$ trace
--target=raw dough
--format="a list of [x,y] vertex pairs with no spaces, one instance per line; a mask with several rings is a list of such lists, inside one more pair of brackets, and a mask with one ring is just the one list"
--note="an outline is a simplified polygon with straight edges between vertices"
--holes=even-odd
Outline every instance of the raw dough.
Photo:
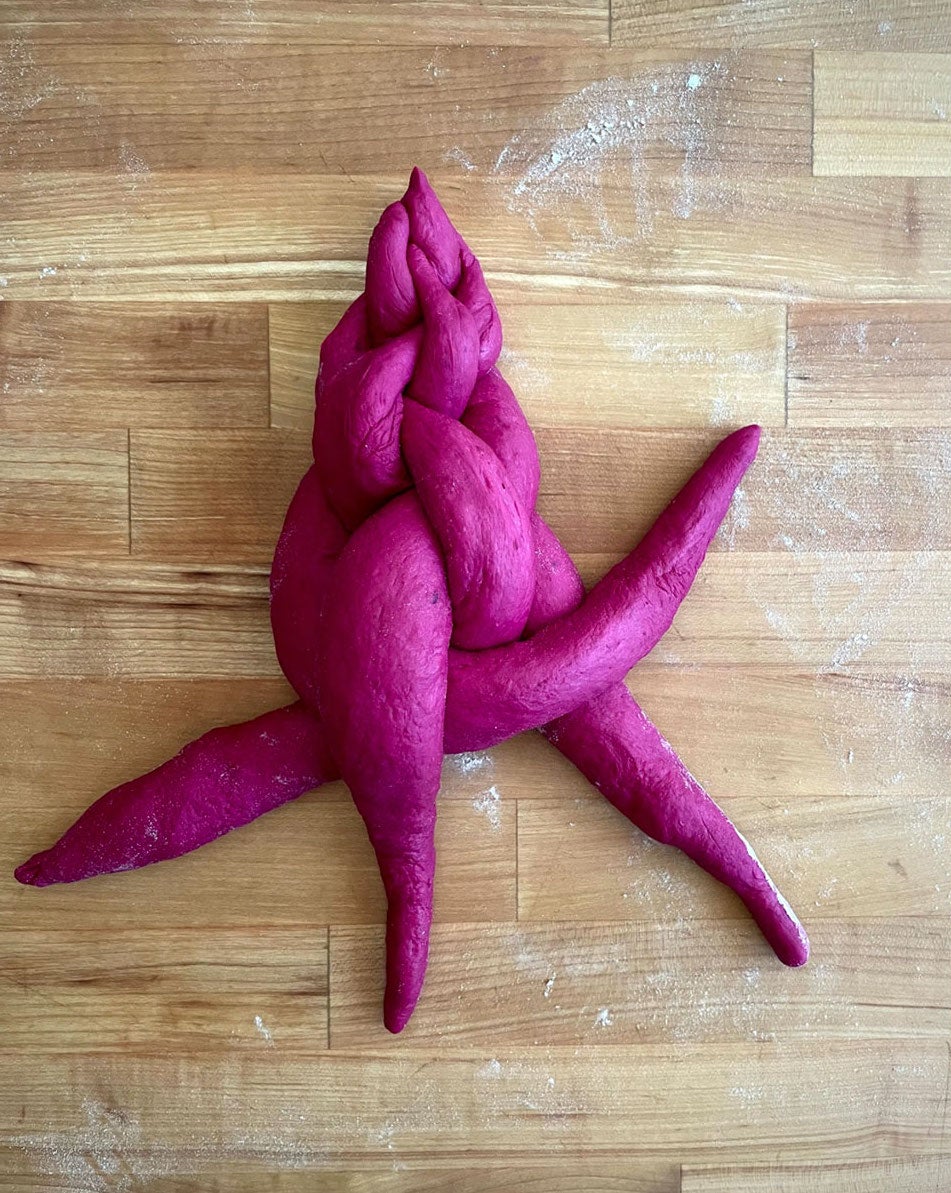
[[800,966],[809,956],[806,934],[741,835],[690,774],[630,695],[622,678],[661,638],[692,583],[732,496],[758,448],[759,428],[743,427],[718,445],[637,546],[586,595],[572,560],[535,510],[540,468],[534,439],[511,390],[495,367],[502,341],[500,321],[477,261],[449,220],[423,174],[415,170],[405,197],[385,210],[369,244],[365,289],[322,346],[316,393],[314,459],[288,509],[271,574],[271,615],[278,660],[301,699],[256,720],[207,733],[159,768],[104,795],[51,847],[17,869],[18,880],[38,887],[144,865],[183,854],[326,781],[343,776],[366,825],[388,898],[384,1022],[398,1033],[416,1006],[426,969],[435,869],[434,830],[442,753],[483,749],[525,729],[538,729],[627,817],[650,836],[677,847],[740,895],[783,963]]

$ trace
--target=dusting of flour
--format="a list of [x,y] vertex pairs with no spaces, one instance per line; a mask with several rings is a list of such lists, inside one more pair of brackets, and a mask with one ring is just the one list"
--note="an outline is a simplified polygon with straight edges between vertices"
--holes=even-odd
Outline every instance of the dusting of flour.
[[[654,157],[679,158],[681,164],[672,210],[677,218],[690,218],[696,202],[695,170],[716,157],[716,131],[719,119],[718,84],[730,76],[725,60],[684,66],[661,66],[631,78],[615,77],[596,81],[568,96],[542,117],[540,127],[513,135],[503,147],[492,168],[492,173],[514,179],[506,192],[509,209],[525,217],[536,230],[542,214],[553,214],[565,218],[574,241],[581,247],[593,237],[599,247],[620,248],[651,235],[654,212],[646,184],[646,163]],[[611,171],[620,166],[634,198],[636,221],[634,228],[619,230],[610,218],[604,192]],[[596,234],[575,223],[575,207],[579,200],[595,218]]]
[[[934,665],[926,627],[908,621],[908,611],[940,605],[940,576],[932,552],[947,546],[951,505],[951,431],[937,429],[912,435],[894,433],[886,468],[878,451],[860,436],[827,435],[827,450],[800,455],[795,443],[766,435],[755,467],[739,490],[717,538],[726,550],[745,549],[764,521],[776,529],[767,549],[784,553],[789,562],[778,570],[783,584],[771,586],[750,574],[749,595],[770,635],[780,639],[791,657],[813,674],[825,745],[840,767],[844,793],[859,794],[893,785],[921,795],[935,788],[935,766],[951,761],[951,735],[929,672]],[[858,324],[847,332],[861,353],[867,330]],[[899,543],[911,536],[906,550],[882,550],[883,543]]]

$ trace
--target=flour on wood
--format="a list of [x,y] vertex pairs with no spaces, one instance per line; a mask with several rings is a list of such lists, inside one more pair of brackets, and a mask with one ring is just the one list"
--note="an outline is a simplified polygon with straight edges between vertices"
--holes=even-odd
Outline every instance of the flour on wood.
[[[934,607],[941,596],[930,588],[934,574],[927,551],[946,545],[951,504],[951,431],[935,430],[922,434],[896,435],[887,468],[873,447],[864,447],[860,437],[828,436],[828,455],[800,457],[794,443],[765,437],[758,461],[740,489],[717,537],[720,547],[744,551],[749,532],[763,515],[778,528],[770,549],[787,554],[792,575],[798,558],[809,559],[810,604],[797,603],[797,586],[789,584],[783,605],[769,600],[751,574],[749,592],[770,632],[783,640],[792,658],[811,668],[822,716],[820,731],[828,751],[841,767],[843,793],[858,793],[893,782],[911,789],[934,790],[940,760],[951,758],[951,728],[946,723],[939,691],[929,679],[929,645],[921,626],[909,624],[903,639],[898,610]],[[843,330],[839,339],[860,355],[868,350],[868,325],[860,322]],[[899,664],[878,665],[874,659],[885,643]],[[828,644],[825,658],[816,660],[815,624]],[[901,549],[884,554],[899,528]],[[914,522],[905,515],[909,507],[918,511]],[[875,566],[887,558],[888,570]],[[915,540],[905,542],[912,526]]]
[[446,755],[446,762],[455,770],[462,775],[467,776],[474,773],[480,774],[484,772],[491,772],[493,765],[491,754],[485,751]]
[[492,829],[499,830],[501,826],[501,794],[498,788],[493,785],[478,795],[473,801],[473,808],[487,819]]
[[503,346],[498,359],[499,369],[517,392],[521,400],[528,398],[544,398],[549,394],[553,380],[552,376],[536,362],[507,346]]
[[157,1149],[145,1150],[142,1129],[137,1116],[87,1097],[80,1105],[84,1123],[76,1128],[11,1136],[7,1142],[28,1154],[39,1172],[46,1176],[69,1182],[70,1187],[100,1193],[119,1193],[139,1187],[174,1171],[174,1159]]
[[[718,115],[717,90],[703,85],[728,78],[730,72],[721,60],[683,68],[667,66],[634,78],[614,77],[592,83],[566,98],[542,118],[540,130],[533,130],[531,135],[516,133],[501,151],[493,172],[513,179],[505,198],[511,211],[524,215],[536,230],[542,217],[550,213],[567,219],[572,238],[581,244],[592,236],[576,222],[572,208],[579,200],[596,217],[598,245],[619,248],[651,235],[654,214],[645,180],[646,163],[656,156],[680,156],[682,165],[672,207],[676,217],[689,219],[695,202],[694,172],[701,163],[715,156],[714,132]],[[610,217],[603,187],[620,168],[635,198],[636,226],[619,229]],[[544,150],[536,150],[538,131],[550,138]]]

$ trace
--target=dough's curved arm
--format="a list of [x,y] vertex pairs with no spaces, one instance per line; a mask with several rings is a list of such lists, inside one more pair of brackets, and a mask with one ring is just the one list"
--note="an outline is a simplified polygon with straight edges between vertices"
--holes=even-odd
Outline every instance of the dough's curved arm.
[[33,856],[14,872],[22,884],[41,886],[72,882],[102,874],[134,869],[184,854],[339,776],[318,719],[300,700],[243,723],[213,729],[184,747],[178,754],[150,772],[114,788],[88,807],[52,847]]
[[590,702],[542,728],[541,733],[634,825],[657,841],[678,848],[714,878],[733,890],[741,899],[780,960],[788,966],[800,966],[808,960],[809,944],[803,927],[740,832],[686,768],[674,750],[648,718],[622,683]]
[[[540,732],[632,823],[654,839],[676,847],[741,898],[779,958],[787,965],[798,966],[808,959],[808,941],[802,926],[740,833],[690,773],[669,744],[635,701],[623,683],[617,683],[600,695],[541,727]],[[529,631],[577,608],[584,599],[584,586],[571,558],[552,531],[539,517],[535,524],[535,545],[538,582]]]

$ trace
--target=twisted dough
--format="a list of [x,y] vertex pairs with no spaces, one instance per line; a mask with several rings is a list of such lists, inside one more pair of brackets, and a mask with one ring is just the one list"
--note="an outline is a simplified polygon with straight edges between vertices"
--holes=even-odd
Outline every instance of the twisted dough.
[[416,1006],[425,973],[432,908],[436,803],[443,753],[486,748],[521,730],[537,728],[628,818],[654,838],[677,846],[740,895],[783,962],[802,965],[808,954],[806,935],[747,844],[689,773],[628,692],[622,678],[666,631],[759,444],[759,428],[747,427],[724,439],[634,550],[586,595],[573,563],[535,509],[540,473],[535,441],[510,388],[495,367],[502,340],[500,321],[479,265],[418,170],[405,196],[385,210],[368,246],[366,288],[323,344],[316,390],[314,458],[288,509],[271,574],[271,622],[280,665],[300,697],[297,703],[241,725],[211,731],[158,769],[101,797],[52,848],[19,867],[18,880],[40,886],[143,865],[186,852],[331,778],[345,778],[375,850],[388,902],[384,1023],[400,1031]]

